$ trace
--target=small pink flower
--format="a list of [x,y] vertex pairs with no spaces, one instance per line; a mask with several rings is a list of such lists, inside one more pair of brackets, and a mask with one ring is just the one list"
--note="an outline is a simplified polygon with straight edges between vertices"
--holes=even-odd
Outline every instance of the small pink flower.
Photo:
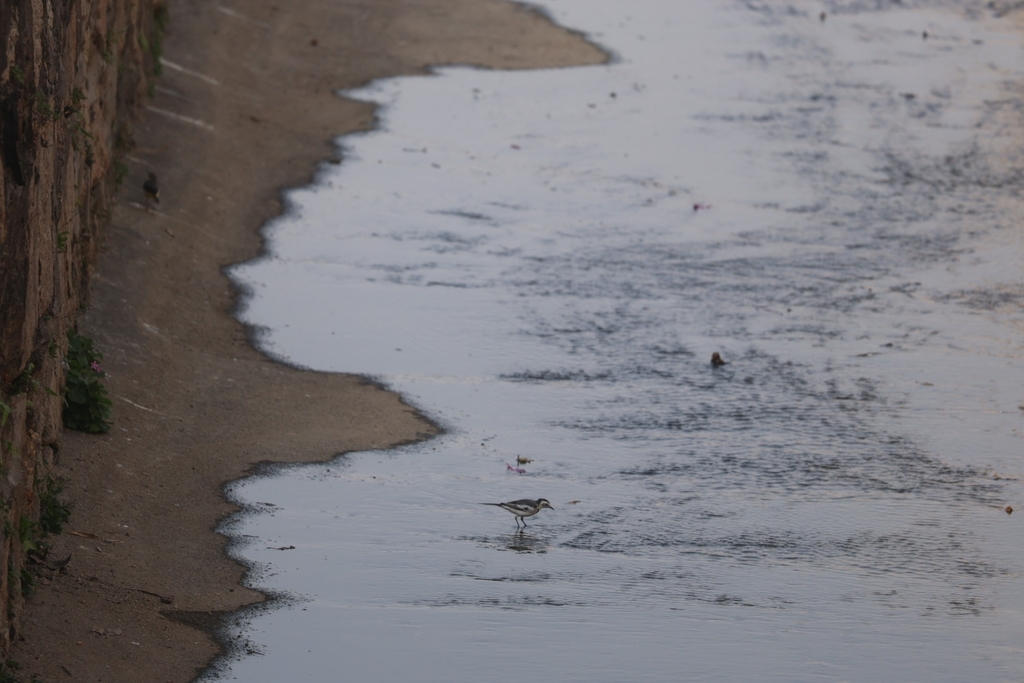
[[95,360],[90,363],[90,368],[98,374],[102,374],[103,370],[102,366]]

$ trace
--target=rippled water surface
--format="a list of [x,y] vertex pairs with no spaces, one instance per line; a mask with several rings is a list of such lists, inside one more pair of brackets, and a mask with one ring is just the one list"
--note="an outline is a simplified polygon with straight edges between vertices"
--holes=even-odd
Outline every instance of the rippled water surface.
[[[250,512],[224,524],[258,587],[295,598],[279,609],[239,616],[230,633],[251,655],[228,658],[211,674],[251,681],[471,681],[522,678],[557,681],[1018,681],[1024,678],[1024,561],[1019,506],[1024,420],[1022,226],[1024,63],[1013,15],[982,3],[545,0],[556,21],[585,32],[615,56],[607,66],[525,73],[444,68],[435,76],[382,81],[350,95],[382,103],[380,131],[342,139],[345,163],[323,168],[314,186],[291,192],[289,214],[268,226],[269,255],[231,271],[248,292],[242,318],[259,329],[265,350],[299,366],[372,375],[402,393],[448,430],[441,438],[393,451],[343,455],[331,464],[281,469],[230,487]],[[480,503],[543,496],[553,504],[518,534],[511,515]],[[717,350],[729,364],[713,369],[708,360]]]

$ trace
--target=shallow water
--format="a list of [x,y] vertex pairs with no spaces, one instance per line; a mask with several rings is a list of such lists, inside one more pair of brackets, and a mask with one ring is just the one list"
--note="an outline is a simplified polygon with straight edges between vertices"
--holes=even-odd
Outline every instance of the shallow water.
[[[346,455],[327,465],[286,468],[229,487],[249,511],[223,525],[239,557],[254,564],[253,585],[294,598],[280,609],[240,615],[229,636],[247,644],[208,675],[250,680],[469,681],[513,675],[559,680],[998,681],[1024,677],[1024,553],[1017,516],[1002,511],[1021,499],[1024,378],[1021,338],[1021,49],[1011,20],[980,4],[788,3],[554,0],[544,3],[560,23],[585,31],[617,57],[605,67],[511,73],[448,68],[434,76],[382,81],[352,95],[383,103],[380,131],[342,139],[346,162],[322,168],[315,185],[289,193],[290,212],[267,227],[269,255],[231,271],[249,292],[241,318],[260,329],[263,349],[298,366],[370,374],[401,392],[449,431],[441,438],[395,451]],[[518,534],[509,514],[481,503],[543,495],[553,504]],[[506,469],[519,455],[533,460],[520,475]],[[712,369],[713,350],[729,363]]]

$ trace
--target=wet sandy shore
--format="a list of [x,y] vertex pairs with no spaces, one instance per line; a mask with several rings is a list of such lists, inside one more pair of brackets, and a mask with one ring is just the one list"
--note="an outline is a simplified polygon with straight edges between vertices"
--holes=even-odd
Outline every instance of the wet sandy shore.
[[[337,162],[332,137],[374,125],[370,106],[338,98],[333,92],[385,76],[423,72],[429,64],[472,64],[500,68],[531,68],[602,62],[606,56],[578,36],[557,28],[528,8],[494,0],[381,0],[374,3],[260,0],[221,3],[172,0],[163,74],[137,123],[125,181],[95,276],[91,305],[80,326],[103,350],[115,417],[113,430],[103,437],[67,433],[58,460],[76,510],[63,536],[54,540],[51,558],[72,557],[63,573],[43,570],[11,658],[21,664],[23,679],[98,681],[189,681],[220,651],[211,634],[222,614],[264,597],[239,585],[244,569],[224,555],[225,539],[212,530],[234,508],[221,496],[222,483],[244,475],[257,463],[323,460],[347,451],[387,447],[436,434],[436,428],[397,396],[355,376],[305,372],[274,363],[252,349],[245,329],[230,316],[235,295],[221,268],[259,253],[259,226],[282,210],[279,189],[306,183],[318,163]],[[141,185],[150,170],[160,177],[162,202],[157,212],[146,210]]]

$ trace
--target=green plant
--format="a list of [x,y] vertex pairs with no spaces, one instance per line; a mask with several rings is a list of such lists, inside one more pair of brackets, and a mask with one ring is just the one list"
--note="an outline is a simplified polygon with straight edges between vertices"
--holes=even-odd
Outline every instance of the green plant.
[[46,118],[53,120],[61,119],[61,113],[51,106],[49,100],[42,91],[36,91],[36,103],[38,111]]
[[154,6],[153,14],[155,22],[161,32],[166,33],[170,19],[170,14],[166,4],[167,3],[161,2]]
[[129,172],[129,168],[126,164],[119,160],[114,161],[115,182],[118,187],[120,187],[127,176]]
[[22,596],[27,597],[35,592],[35,575],[27,568],[22,568],[20,572],[20,587]]
[[[35,562],[39,562],[46,558],[50,550],[50,545],[44,540],[49,536],[61,533],[71,514],[72,506],[59,498],[67,482],[64,478],[48,476],[43,480],[36,483],[40,504],[39,522],[35,522],[27,515],[20,515],[16,531],[10,519],[4,519],[3,530],[5,537],[12,538],[16,535],[25,556]],[[13,556],[8,559],[8,570],[9,590],[13,593],[19,590],[22,596],[27,596],[35,592],[36,576],[29,566],[23,566],[19,572],[15,571]],[[10,510],[9,501],[3,501],[0,507],[5,513]],[[0,664],[0,683],[4,683],[3,668]]]
[[101,381],[105,374],[99,363],[103,355],[93,347],[94,341],[69,329],[68,334],[69,346],[66,358],[67,365],[65,382],[63,419],[66,427],[90,433],[106,433],[110,428],[111,402],[107,396],[106,388]]
[[[69,133],[73,149],[78,151],[82,143],[79,136],[83,136],[86,149],[87,157],[93,154],[91,141],[95,141],[95,136],[90,133],[83,125],[80,118],[73,118],[69,123]],[[94,157],[88,164],[94,163]]]
[[162,75],[162,63],[161,59],[162,55],[162,42],[160,34],[156,33],[150,45],[150,50],[153,60],[153,74],[158,77]]
[[7,393],[12,396],[24,393],[40,391],[44,391],[52,395],[57,396],[56,392],[44,386],[33,377],[37,369],[34,363],[30,362],[26,367],[7,387]]
[[7,392],[11,395],[17,395],[28,391],[32,381],[31,377],[35,370],[34,363],[29,363],[21,373],[11,381],[7,388]]
[[76,132],[80,133],[89,140],[95,140],[95,136],[83,127],[81,123],[76,123],[73,129]]
[[65,478],[50,475],[42,482],[41,489],[39,493],[40,509],[39,528],[43,535],[57,535],[61,533],[71,514],[73,508],[72,504],[62,501],[60,497],[67,483]]
[[[35,539],[37,526],[27,516],[21,515],[19,522],[19,540],[27,557],[44,558],[47,552]],[[14,571],[13,557],[9,557],[8,578],[11,585],[9,591],[19,590],[22,596],[27,596],[34,592],[35,584],[35,577],[28,567],[23,566],[18,573]]]
[[25,79],[25,74],[23,70],[16,65],[11,65],[11,72],[14,79],[19,85],[24,85]]
[[28,554],[39,553],[40,546],[35,538],[35,525],[29,517],[22,515],[19,520],[18,536],[24,551]]
[[76,88],[71,91],[71,104],[65,104],[65,109],[62,109],[66,119],[70,119],[74,116],[81,118],[82,116],[82,102],[85,101],[85,94],[80,89]]
[[122,40],[127,32],[127,29],[108,30],[105,42],[105,45],[102,54],[104,61],[109,64],[113,63],[116,49],[120,48]]
[[19,663],[13,660],[6,660],[0,663],[0,683],[18,683],[18,678],[16,672],[22,667]]

